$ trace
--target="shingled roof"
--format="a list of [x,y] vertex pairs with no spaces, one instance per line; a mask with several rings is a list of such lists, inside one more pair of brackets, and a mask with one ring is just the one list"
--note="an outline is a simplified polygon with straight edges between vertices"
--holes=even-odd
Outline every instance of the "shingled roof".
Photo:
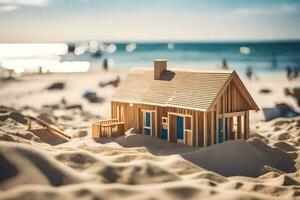
[[[153,80],[153,70],[139,69],[134,69],[129,72],[126,82],[122,84],[117,92],[113,95],[112,100],[122,102],[135,103],[150,104],[154,105],[175,107],[191,109],[203,111],[208,111],[216,99],[218,95],[234,75],[239,79],[234,71],[193,71],[189,70],[185,71],[178,70],[162,72],[160,80]],[[258,109],[255,103],[247,91],[246,91],[251,101],[254,102],[254,110]]]

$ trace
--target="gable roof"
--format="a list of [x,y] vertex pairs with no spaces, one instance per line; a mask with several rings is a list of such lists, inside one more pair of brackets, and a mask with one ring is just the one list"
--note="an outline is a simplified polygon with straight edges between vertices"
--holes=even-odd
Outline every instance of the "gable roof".
[[[242,84],[237,74],[233,71],[185,71],[179,70],[163,71],[161,75],[161,80],[154,80],[154,75],[152,70],[140,69],[132,69],[127,76],[127,81],[122,84],[117,92],[113,95],[112,100],[115,101],[134,103],[150,104],[154,105],[176,107],[196,110],[205,111],[209,111],[229,82],[233,79]],[[259,110],[246,88],[242,85],[242,89],[245,90],[246,98],[249,98],[248,102],[253,106],[250,107],[254,110]]]

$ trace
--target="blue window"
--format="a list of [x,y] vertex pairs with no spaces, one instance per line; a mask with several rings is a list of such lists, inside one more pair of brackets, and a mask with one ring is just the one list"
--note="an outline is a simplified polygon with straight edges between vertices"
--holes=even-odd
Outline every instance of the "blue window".
[[151,135],[151,113],[150,112],[146,112],[145,115],[146,119],[145,120],[145,124],[147,128],[144,128],[144,131],[145,135]]
[[150,118],[151,116],[150,112],[146,112],[146,126],[149,127],[150,127],[150,120],[151,122]]
[[177,118],[177,139],[183,140],[184,130],[184,126],[183,126],[184,124],[183,117],[179,116]]

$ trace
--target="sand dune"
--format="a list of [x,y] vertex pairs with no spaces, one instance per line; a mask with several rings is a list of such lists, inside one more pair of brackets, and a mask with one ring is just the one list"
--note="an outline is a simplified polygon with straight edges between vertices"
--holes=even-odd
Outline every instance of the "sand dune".
[[208,147],[204,149],[199,149],[187,147],[181,144],[175,144],[151,137],[138,134],[132,134],[115,139],[109,139],[110,142],[114,142],[123,147],[144,147],[152,153],[156,155],[165,155],[180,154],[185,159],[199,166],[226,176],[232,176],[239,175],[256,177],[264,173],[266,166],[277,169],[277,170],[287,172],[294,172],[296,171],[294,158],[297,158],[297,154],[287,153],[276,147],[270,147],[257,138],[253,138],[247,142],[243,140],[228,141],[221,144]]
[[[180,155],[157,156],[150,153],[147,149],[136,144],[135,147],[113,147],[108,144],[97,144],[92,147],[83,144],[76,147],[71,147],[67,145],[51,146],[38,143],[26,144],[10,142],[0,142],[1,161],[0,182],[1,192],[0,199],[46,199],[50,198],[57,199],[91,198],[116,199],[122,198],[127,199],[194,199],[202,198],[213,199],[274,199],[280,198],[291,199],[299,195],[300,189],[298,179],[292,175],[279,174],[275,172],[271,172],[258,178],[234,177],[229,178],[210,171],[191,163],[188,159],[203,166],[200,162],[202,157],[208,155],[213,158],[214,153],[219,153],[225,149],[228,145],[232,146],[232,151],[228,150],[225,155],[233,158],[237,156],[236,150],[243,151],[242,156],[257,156],[256,151],[262,151],[264,156],[268,153],[277,158],[269,159],[275,165],[278,160],[293,163],[293,159],[288,157],[289,153],[268,146],[256,138],[248,142],[242,140],[223,143],[212,148],[191,151],[191,149]],[[230,161],[236,164],[235,173],[244,172],[239,168],[243,168],[247,165],[241,165],[242,160]],[[246,168],[251,172],[256,172],[261,165],[253,164]],[[137,137],[144,137],[143,141],[156,146],[151,137],[139,135]],[[228,163],[222,159],[215,165],[222,165],[225,170]],[[115,140],[126,142],[126,138],[137,136],[132,134]],[[157,147],[163,142],[168,146],[168,142],[157,140]],[[131,156],[129,162],[125,156]],[[118,157],[117,163],[113,157]],[[131,138],[127,143],[131,144]],[[169,148],[175,144],[169,144]]]
[[227,176],[234,176],[239,175],[256,177],[262,174],[263,170],[266,165],[270,166],[282,171],[287,172],[296,172],[295,163],[293,157],[277,148],[272,148],[267,145],[256,138],[247,142],[243,140],[228,141],[221,144],[202,149],[188,153],[181,154],[183,158],[184,158],[204,168],[218,173]]

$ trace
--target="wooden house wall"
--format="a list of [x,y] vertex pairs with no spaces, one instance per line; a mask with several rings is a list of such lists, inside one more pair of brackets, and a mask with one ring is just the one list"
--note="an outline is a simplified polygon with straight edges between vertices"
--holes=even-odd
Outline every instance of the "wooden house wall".
[[[249,110],[252,108],[249,106],[249,102],[247,102],[247,98],[239,91],[242,91],[238,88],[239,86],[233,81],[231,81],[231,82],[220,97],[213,109],[215,112],[214,116],[215,114],[214,120],[215,118],[214,126],[216,127],[214,131],[217,132],[218,128],[218,119],[217,115],[219,114],[234,113],[243,113],[243,115],[241,116],[237,116],[238,130],[238,134],[237,138],[240,139],[248,139],[249,137]],[[228,118],[228,132],[232,133],[233,125],[233,118]],[[236,138],[232,135],[229,136],[230,140]],[[214,138],[215,143],[217,142],[217,138]],[[217,136],[217,133],[214,135]],[[208,131],[212,131],[214,130],[210,130]],[[224,126],[224,121],[223,124]]]
[[[157,117],[157,127],[155,127],[155,133],[152,135],[161,138],[162,136],[162,117],[168,117],[168,113],[176,113],[186,115],[191,115],[191,124],[187,124],[187,126],[192,128],[192,135],[188,143],[189,145],[196,146],[196,144],[203,145],[203,118],[204,114],[203,112],[186,109],[169,107],[162,107],[153,105],[139,104],[132,104],[131,107],[129,103],[117,102],[113,102],[112,100],[111,105],[112,109],[111,116],[113,118],[117,118],[117,106],[122,106],[124,115],[122,118],[125,123],[125,132],[131,128],[135,128],[139,133],[143,133],[143,121],[142,110],[155,110]],[[171,131],[169,131],[170,141],[177,142],[175,137],[177,124],[176,118],[171,115],[169,123],[170,123],[170,127]]]
[[[223,113],[223,106],[224,108],[224,113],[236,112],[249,110],[251,109],[245,98],[238,88],[238,87],[235,83],[234,85],[234,81],[231,81],[231,82],[226,89],[217,103],[215,107],[218,106],[218,112],[219,114]],[[223,97],[225,102],[223,105]]]

